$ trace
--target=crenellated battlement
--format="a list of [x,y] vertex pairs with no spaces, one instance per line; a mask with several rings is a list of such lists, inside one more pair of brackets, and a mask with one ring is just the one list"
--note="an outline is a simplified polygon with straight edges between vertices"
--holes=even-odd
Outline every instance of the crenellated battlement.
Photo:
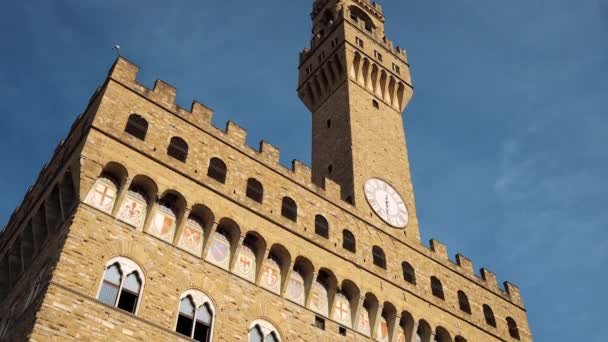
[[294,160],[291,169],[284,167],[280,162],[280,149],[265,140],[260,141],[258,149],[253,148],[246,143],[248,131],[232,121],[227,121],[224,129],[212,125],[213,110],[197,101],[193,102],[190,110],[185,109],[176,104],[176,88],[160,79],[156,81],[153,89],[149,89],[137,81],[138,66],[123,57],[119,57],[110,71],[109,78],[119,82],[133,91],[168,110],[197,127],[214,135],[238,149],[244,151],[261,163],[284,175],[300,185],[312,190],[322,196],[335,203],[340,203],[344,206],[351,205],[341,199],[341,185],[326,177],[323,188],[312,182],[312,173],[310,167],[301,161]]
[[[279,162],[281,153],[279,148],[264,140],[260,141],[257,149],[246,144],[247,130],[232,121],[228,121],[223,129],[217,127],[212,124],[213,110],[197,101],[193,102],[190,110],[182,108],[175,103],[176,93],[176,88],[160,80],[156,81],[153,89],[148,89],[137,81],[138,66],[121,57],[116,61],[109,74],[109,78],[119,82],[124,86],[171,112],[191,124],[223,141],[238,150],[245,153],[257,161],[301,186],[310,190],[334,204],[358,216],[354,207],[341,197],[341,186],[330,178],[324,178],[323,186],[319,186],[312,181],[312,172],[311,167],[300,161],[294,159],[290,169],[284,166]],[[509,282],[504,282],[504,289],[500,288],[495,274],[485,268],[481,269],[479,276],[475,274],[472,261],[461,254],[457,254],[455,263],[450,261],[447,246],[437,240],[433,239],[428,247],[421,244],[417,246],[410,246],[423,254],[464,277],[475,282],[481,286],[518,306],[523,307],[518,287]]]

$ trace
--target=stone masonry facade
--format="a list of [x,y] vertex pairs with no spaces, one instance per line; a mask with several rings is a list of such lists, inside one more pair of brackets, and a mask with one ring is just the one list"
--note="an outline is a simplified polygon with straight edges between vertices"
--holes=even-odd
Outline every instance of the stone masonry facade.
[[[256,341],[256,333],[267,341],[327,341],[452,342],[533,341],[518,287],[509,282],[499,287],[495,274],[483,267],[477,276],[471,260],[460,254],[451,262],[446,246],[434,239],[428,247],[421,243],[401,115],[413,93],[406,52],[385,38],[382,6],[365,0],[315,0],[313,7],[313,40],[300,55],[299,96],[312,113],[313,167],[294,161],[289,169],[279,163],[280,150],[263,140],[257,149],[246,145],[246,130],[229,121],[223,130],[211,125],[213,111],[195,100],[189,110],[175,105],[176,89],[159,79],[150,90],[137,81],[138,66],[119,56],[105,79],[9,220],[0,237],[0,341]],[[362,182],[376,176],[392,184],[407,206],[410,219],[405,229],[393,228],[374,213],[366,201]],[[198,324],[184,336],[184,303],[188,301],[208,310],[209,318]],[[112,283],[111,268],[120,269],[119,283]]]

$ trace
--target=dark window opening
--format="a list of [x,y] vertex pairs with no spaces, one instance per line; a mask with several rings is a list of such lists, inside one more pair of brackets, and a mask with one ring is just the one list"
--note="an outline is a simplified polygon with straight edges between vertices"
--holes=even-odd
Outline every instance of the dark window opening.
[[416,285],[416,280],[415,271],[413,267],[407,262],[403,262],[402,265],[403,276],[405,281],[412,284]]
[[485,320],[487,324],[493,327],[496,327],[496,322],[495,317],[491,308],[486,304],[484,304],[483,307],[484,314]]
[[462,291],[458,291],[458,296],[459,306],[460,310],[466,313],[471,314],[471,309],[469,301],[467,295]]
[[221,159],[217,158],[211,158],[209,166],[208,173],[207,175],[211,178],[223,184],[225,183],[226,179],[227,170],[226,165]]
[[331,128],[331,119],[328,119],[327,122],[327,128]]
[[138,295],[125,289],[123,289],[123,290],[118,301],[117,307],[123,310],[133,314],[135,313],[138,297]]
[[186,142],[182,139],[178,137],[172,137],[167,152],[168,155],[182,162],[186,161],[188,153],[188,146]]
[[443,300],[445,299],[442,285],[438,278],[434,277],[431,277],[431,285],[432,293],[434,296]]
[[318,316],[315,316],[315,327],[319,328],[317,329],[325,330],[325,319],[322,318]]
[[386,260],[385,255],[383,251],[380,247],[376,246],[374,246],[372,250],[373,260],[373,264],[384,269],[386,269]]
[[339,329],[339,334],[343,336],[346,336],[347,334],[347,329],[344,327],[340,326]]
[[317,215],[315,219],[315,233],[318,235],[323,237],[327,239],[329,238],[329,226],[327,221],[323,216],[319,215]]
[[246,194],[247,197],[259,203],[263,203],[263,188],[262,184],[258,181],[252,178],[250,178],[247,183]]
[[146,120],[138,114],[133,114],[129,116],[125,130],[125,132],[135,137],[140,140],[145,140],[148,128],[148,124]]
[[356,243],[354,235],[349,231],[344,229],[343,234],[343,242],[342,247],[347,250],[353,253],[357,252],[356,251]]
[[327,169],[328,169],[328,173],[331,174],[333,171],[333,165],[329,165]]
[[177,323],[176,332],[189,337],[192,336],[193,318],[180,313]]
[[373,101],[372,99],[373,106],[375,109],[379,109],[379,103],[378,101],[374,99]]
[[518,328],[516,323],[511,317],[507,317],[506,321],[507,321],[508,328],[510,336],[518,340],[520,339],[520,336]]
[[284,197],[282,203],[281,215],[294,222],[297,222],[297,206],[294,200],[288,197]]

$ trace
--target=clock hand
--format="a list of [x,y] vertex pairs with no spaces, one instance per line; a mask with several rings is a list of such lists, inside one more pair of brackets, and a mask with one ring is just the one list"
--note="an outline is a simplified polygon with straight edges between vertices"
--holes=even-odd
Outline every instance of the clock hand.
[[387,193],[385,196],[385,207],[387,218],[389,214],[388,194]]

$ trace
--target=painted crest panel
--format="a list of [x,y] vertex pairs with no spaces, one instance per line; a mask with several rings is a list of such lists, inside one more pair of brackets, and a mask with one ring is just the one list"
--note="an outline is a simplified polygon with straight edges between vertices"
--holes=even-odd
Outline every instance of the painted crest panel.
[[382,342],[389,342],[388,325],[386,320],[384,317],[380,317],[379,319],[377,337],[377,341]]
[[235,269],[235,273],[243,278],[255,283],[255,274],[257,267],[256,262],[256,258],[254,253],[250,247],[243,245],[240,249],[239,256],[237,260]]
[[291,272],[289,281],[287,286],[286,297],[290,300],[296,303],[301,305],[305,305],[305,296],[304,281],[302,276],[298,272],[295,271]]
[[202,249],[203,243],[203,231],[202,227],[198,222],[191,219],[188,219],[181,235],[178,245],[181,248],[187,251],[196,255],[200,255]]
[[168,242],[172,242],[174,232],[176,225],[176,219],[175,215],[172,210],[164,206],[160,205],[156,211],[154,218],[150,226],[149,231],[152,235],[156,236]]
[[348,300],[344,295],[339,293],[334,300],[333,319],[341,324],[351,328],[352,323],[351,316],[351,311],[350,304]]
[[137,228],[141,228],[145,220],[146,212],[147,208],[147,204],[143,197],[139,194],[131,191],[129,191],[123,202],[118,215],[118,219],[131,225]]
[[95,183],[93,187],[90,191],[85,201],[86,203],[95,207],[107,213],[111,214],[116,200],[117,189],[115,184],[110,180],[106,178],[99,178]]
[[263,287],[277,294],[280,294],[281,277],[281,273],[280,268],[278,264],[274,259],[268,258],[262,267],[262,272],[260,284]]
[[215,233],[210,246],[206,260],[218,266],[228,270],[229,266],[230,246],[228,239],[223,235],[219,233]]
[[368,310],[363,307],[362,307],[359,314],[357,321],[357,330],[361,333],[367,336],[371,336],[371,331]]
[[328,317],[328,296],[326,288],[322,284],[317,281],[315,281],[312,286],[311,293],[310,306],[309,304],[310,309],[318,313]]

